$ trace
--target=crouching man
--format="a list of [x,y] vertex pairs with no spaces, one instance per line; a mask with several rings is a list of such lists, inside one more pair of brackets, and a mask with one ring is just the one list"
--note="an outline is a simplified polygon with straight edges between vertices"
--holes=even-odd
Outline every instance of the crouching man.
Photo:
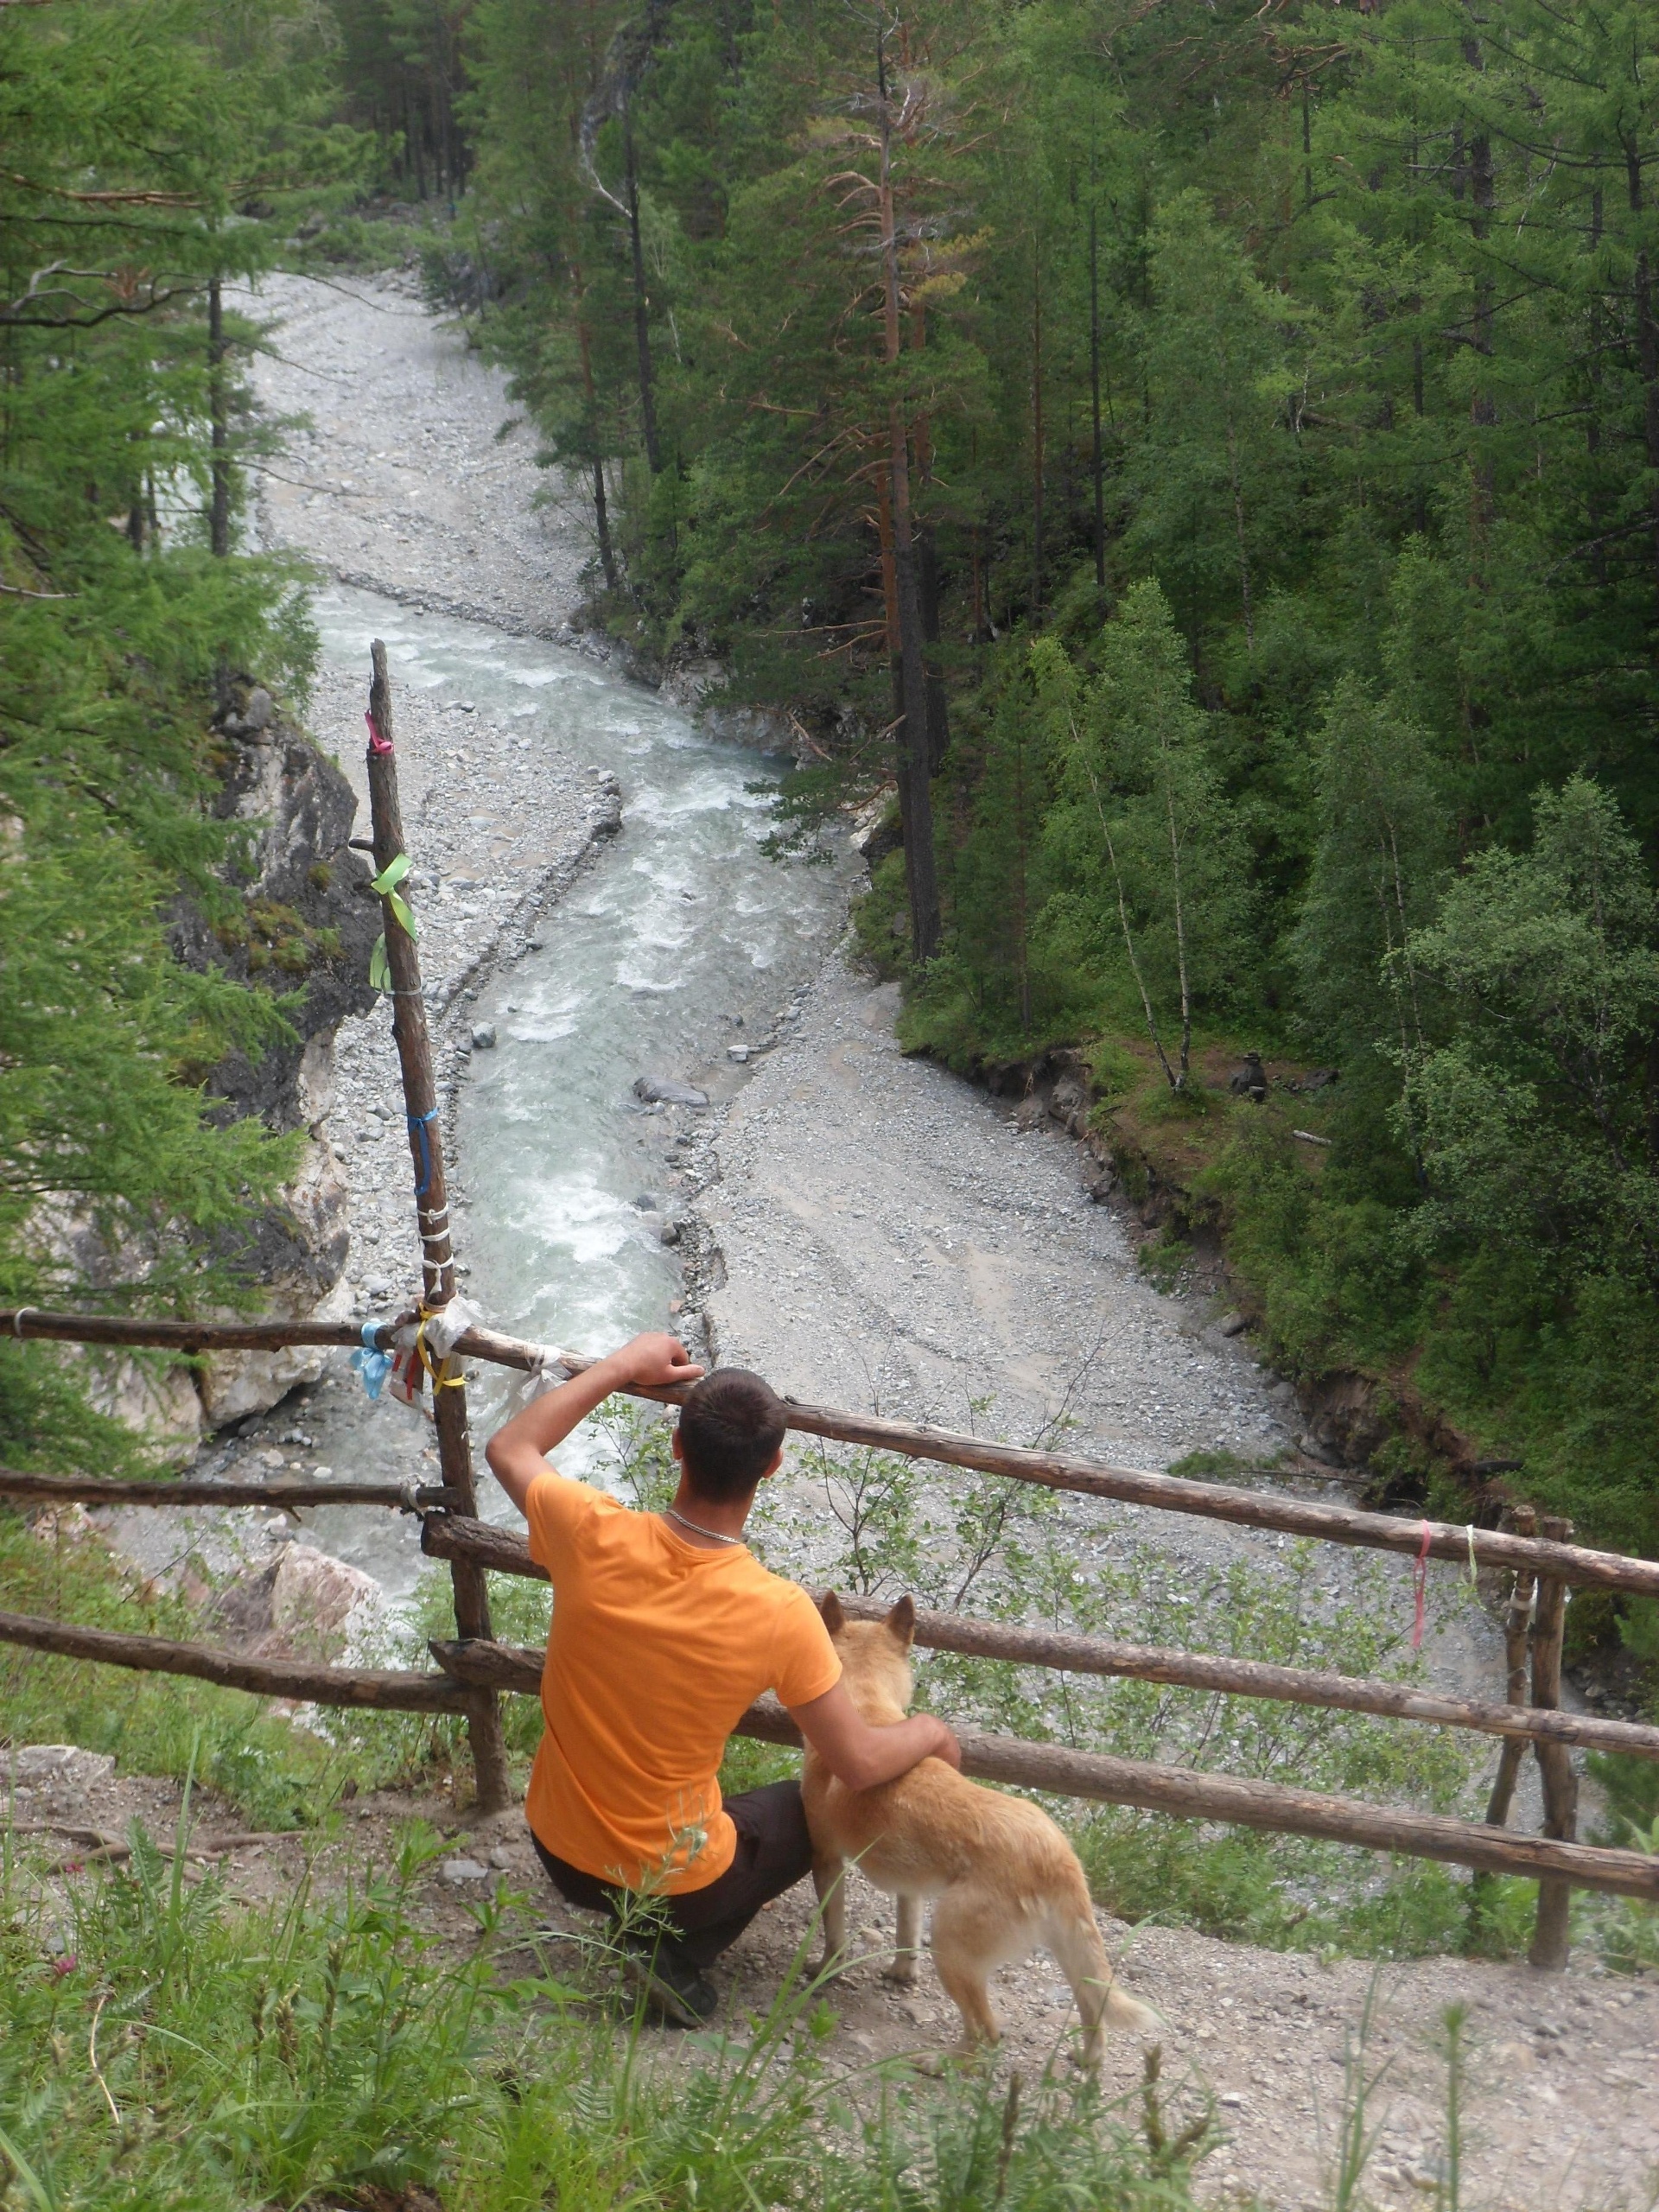
[[[566,1900],[609,1912],[619,1921],[629,1969],[661,2018],[690,2027],[710,2017],[717,1998],[702,1973],[766,1904],[810,1872],[811,1850],[798,1782],[782,1782],[722,1801],[716,1774],[732,1728],[757,1695],[772,1689],[832,1773],[855,1790],[893,1781],[930,1754],[961,1766],[957,1738],[943,1722],[924,1714],[878,1728],[861,1719],[840,1681],[840,1663],[817,1610],[804,1589],[766,1571],[746,1548],[742,1533],[760,1484],[779,1470],[785,1427],[783,1403],[760,1376],[738,1369],[704,1374],[672,1336],[645,1333],[526,1408],[494,1435],[486,1452],[491,1470],[528,1522],[531,1554],[549,1573],[556,1596],[541,1688],[544,1725],[527,1793],[526,1815],[542,1865]],[[680,1476],[675,1501],[660,1513],[639,1513],[592,1486],[558,1476],[546,1458],[613,1390],[693,1383],[671,1444]],[[629,1923],[629,1892],[658,1898],[663,1933]]]

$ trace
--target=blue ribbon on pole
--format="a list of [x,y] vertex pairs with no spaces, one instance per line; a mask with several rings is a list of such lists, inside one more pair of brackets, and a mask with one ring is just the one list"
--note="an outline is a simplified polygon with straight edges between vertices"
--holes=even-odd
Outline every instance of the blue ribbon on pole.
[[370,1402],[378,1402],[386,1377],[393,1365],[392,1356],[379,1349],[375,1340],[380,1324],[367,1322],[361,1326],[362,1348],[352,1353],[350,1364],[361,1378]]
[[415,1194],[418,1200],[425,1197],[430,1186],[432,1168],[430,1147],[426,1125],[436,1119],[438,1110],[435,1107],[420,1116],[406,1116],[407,1125],[411,1134],[418,1135],[420,1151],[420,1178]]

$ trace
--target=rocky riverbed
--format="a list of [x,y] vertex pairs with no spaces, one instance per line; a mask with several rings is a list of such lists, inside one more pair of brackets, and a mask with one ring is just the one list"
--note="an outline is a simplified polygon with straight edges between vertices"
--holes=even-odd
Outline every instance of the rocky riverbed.
[[[1031,1439],[1061,1433],[1077,1448],[1152,1466],[1198,1448],[1270,1460],[1294,1441],[1284,1392],[1202,1307],[1158,1294],[1138,1273],[1120,1223],[1085,1193],[1090,1163],[1052,1127],[1029,1128],[938,1067],[903,1058],[893,1039],[893,997],[836,957],[712,1071],[677,1042],[652,1072],[702,1080],[714,1105],[670,1108],[647,1125],[658,1185],[696,1211],[692,1288],[723,1357],[748,1360],[798,1394]],[[587,552],[581,512],[549,501],[523,425],[496,437],[510,412],[501,384],[395,279],[272,282],[259,305],[276,323],[257,379],[272,412],[314,416],[270,467],[260,512],[270,540],[312,555],[327,578],[533,636],[560,636]],[[1656,2001],[1580,1957],[1565,1980],[1447,1960],[1387,1969],[1377,2048],[1394,2062],[1376,2112],[1385,2126],[1368,2188],[1378,2206],[1426,2201],[1440,2172],[1440,2012],[1456,1997],[1473,2008],[1464,2199],[1496,2208],[1649,2203],[1659,2140],[1650,2104]],[[569,751],[529,747],[512,718],[482,713],[455,683],[399,696],[397,736],[443,1078],[453,1101],[475,1058],[471,1033],[492,973],[516,958],[630,797]],[[1364,2008],[1370,1967],[1258,1952],[1173,1929],[1107,1925],[1128,1984],[1166,2015],[1168,2066],[1216,2098],[1228,2145],[1206,2167],[1213,2194],[1295,2207],[1317,2202],[1333,2154],[1344,2049]],[[416,1280],[407,1152],[384,1010],[341,1026],[325,1133],[350,1185],[351,1241],[343,1283],[357,1310],[383,1312]],[[944,2034],[949,2012],[927,1972],[917,1993],[893,1994],[866,1965],[836,1994],[836,2062],[853,2071]],[[534,1880],[520,1830],[476,1833],[447,1808],[404,1799],[360,1808],[364,1840],[411,1809],[439,1818],[476,1874],[430,1885],[435,1925],[461,1924],[466,1880]],[[1160,1544],[1198,1566],[1241,1556],[1270,1567],[1274,1540],[1076,1503],[1078,1539]],[[318,1393],[219,1440],[207,1465],[315,1469],[327,1446],[326,1395]],[[1009,2063],[1040,2067],[1067,2017],[1056,1977],[1039,1959],[1001,1977]],[[766,1913],[724,1969],[728,2003],[764,2002],[803,1928],[798,1897]],[[258,1562],[270,1530],[232,1537],[226,1522],[129,1515],[118,1537],[159,1568],[187,1551],[241,1545]],[[1452,1603],[1447,1574],[1435,1672],[1482,1694],[1497,1686],[1496,1642],[1483,1612]],[[166,1788],[89,1776],[67,1795],[42,1772],[41,1805],[117,1829],[128,1809],[167,1821]],[[367,665],[320,684],[310,726],[356,777]],[[798,1558],[822,1552],[822,1499],[798,1480],[783,1524]],[[251,1846],[250,1893],[289,1877],[297,1846]],[[1108,2066],[1113,2094],[1133,2092],[1140,2055],[1119,2044]],[[866,1896],[853,1922],[874,1930],[886,1913]],[[1327,1588],[1340,1595],[1348,1562],[1332,1554]],[[1391,1601],[1409,1609],[1408,1576],[1398,1569]]]

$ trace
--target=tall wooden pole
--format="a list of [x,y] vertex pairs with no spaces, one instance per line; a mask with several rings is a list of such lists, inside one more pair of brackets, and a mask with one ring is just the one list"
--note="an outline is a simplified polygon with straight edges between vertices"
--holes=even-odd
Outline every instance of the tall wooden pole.
[[[430,1311],[448,1304],[455,1290],[444,1156],[416,944],[397,918],[391,886],[382,898],[395,1039],[399,1056],[415,1181],[423,1272],[423,1305]],[[391,689],[384,643],[372,642],[367,766],[376,871],[378,877],[405,851],[397,786]],[[465,1388],[459,1358],[452,1356],[441,1363],[434,1380],[434,1410],[442,1481],[474,1514],[476,1506]],[[498,1700],[493,1692],[483,1691],[470,1711],[468,1726],[479,1813],[486,1815],[505,1808],[512,1794]],[[452,1570],[457,1627],[461,1637],[492,1637],[486,1573],[475,1564],[454,1562]]]
[[[1550,1710],[1560,1707],[1566,1585],[1555,1577],[1540,1577],[1532,1658],[1532,1704]],[[1545,1837],[1557,1840],[1572,1841],[1576,1836],[1578,1782],[1568,1750],[1562,1745],[1539,1741],[1535,1745],[1542,1784]],[[1529,1963],[1537,1970],[1560,1971],[1568,1964],[1570,1885],[1558,1878],[1541,1880]],[[1541,1521],[1541,1533],[1548,1541],[1570,1542],[1574,1530],[1571,1521],[1547,1516]]]

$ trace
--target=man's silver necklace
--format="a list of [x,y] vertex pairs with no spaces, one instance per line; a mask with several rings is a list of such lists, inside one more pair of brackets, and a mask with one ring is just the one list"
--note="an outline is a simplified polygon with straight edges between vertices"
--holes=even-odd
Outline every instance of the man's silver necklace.
[[743,1537],[730,1535],[705,1527],[681,1513],[671,1504],[662,1509],[664,1516],[677,1522],[682,1527],[720,1544],[731,1547],[742,1547],[746,1541]]

